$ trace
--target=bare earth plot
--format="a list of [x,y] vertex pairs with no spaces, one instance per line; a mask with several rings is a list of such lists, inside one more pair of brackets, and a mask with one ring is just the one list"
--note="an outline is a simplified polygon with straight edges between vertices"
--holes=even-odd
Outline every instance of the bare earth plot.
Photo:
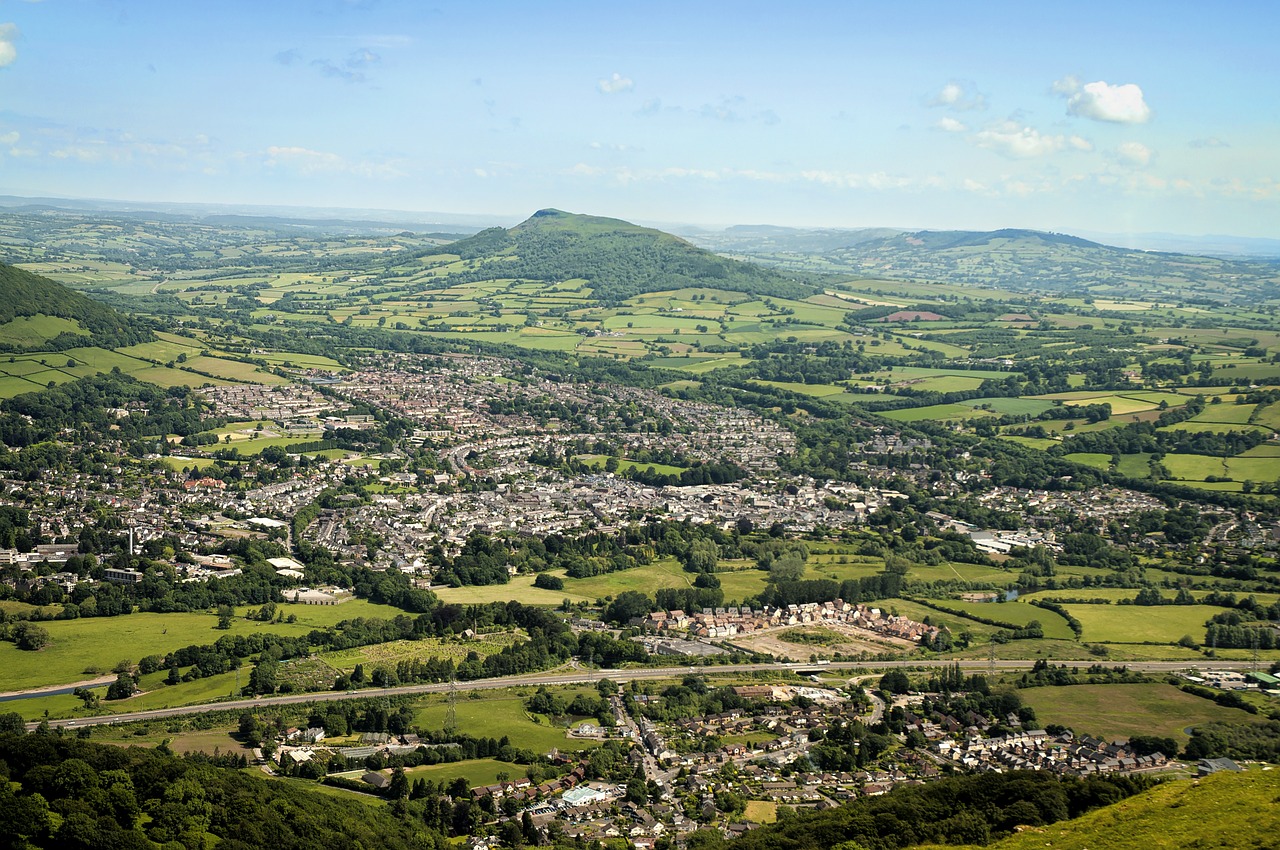
[[806,662],[812,654],[829,655],[836,653],[855,655],[862,653],[878,654],[886,652],[898,652],[913,649],[916,645],[906,640],[882,637],[871,632],[842,624],[824,624],[821,629],[832,634],[831,639],[818,642],[805,642],[801,629],[812,628],[798,626],[754,634],[748,637],[734,639],[731,643],[749,651],[767,653],[779,657]]

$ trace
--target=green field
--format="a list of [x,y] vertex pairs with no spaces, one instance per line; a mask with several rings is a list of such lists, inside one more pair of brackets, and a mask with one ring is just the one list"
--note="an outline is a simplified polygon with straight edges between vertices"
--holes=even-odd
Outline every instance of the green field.
[[1057,687],[1024,688],[1017,691],[1022,700],[1036,710],[1038,724],[1057,723],[1070,727],[1077,735],[1088,734],[1107,739],[1143,734],[1174,738],[1183,743],[1190,739],[1185,728],[1213,721],[1232,722],[1255,722],[1255,717],[1240,709],[1223,707],[1211,701],[1184,692],[1169,684],[1111,684],[1107,685],[1076,685]]
[[576,589],[570,590],[571,579],[565,579],[565,590],[553,591],[533,586],[534,575],[513,576],[508,583],[479,586],[469,586],[455,587],[437,586],[430,588],[443,602],[457,604],[483,604],[491,602],[504,602],[518,598],[523,604],[554,606],[560,605],[566,598],[574,602],[592,602],[596,597],[583,597]]
[[41,314],[32,316],[20,316],[0,325],[0,343],[18,348],[28,348],[41,345],[63,333],[83,335],[89,334],[76,320]]
[[[224,635],[267,633],[301,636],[314,629],[332,625],[342,620],[363,616],[390,619],[404,612],[394,608],[356,600],[335,606],[284,605],[281,610],[297,617],[297,623],[262,623],[237,617],[228,631],[216,630],[217,616],[213,613],[136,613],[126,616],[48,621],[40,624],[51,636],[50,646],[35,652],[18,650],[13,643],[0,643],[0,692],[28,689],[86,680],[106,673],[121,660],[136,662],[146,655],[161,654],[192,644],[211,644]],[[95,669],[102,673],[85,672]]]
[[993,414],[1007,414],[1035,416],[1053,407],[1052,402],[1031,398],[985,398],[960,403],[967,406],[987,408]]
[[420,778],[446,785],[459,777],[465,779],[471,787],[493,784],[500,773],[513,778],[524,777],[527,766],[487,758],[406,768],[405,773],[411,782]]
[[929,420],[939,420],[939,421],[974,418],[983,414],[966,405],[955,403],[948,403],[915,408],[886,411],[879,415],[900,422],[913,422]]
[[1148,478],[1150,473],[1150,453],[1122,454],[1115,470],[1123,475],[1135,478]]
[[1066,459],[1080,464],[1105,471],[1110,468],[1111,455],[1098,453],[1071,453],[1066,455]]
[[1175,478],[1191,481],[1203,481],[1210,476],[1226,478],[1239,482],[1246,480],[1265,481],[1270,482],[1280,477],[1280,456],[1244,456],[1229,458],[1204,455],[1178,454],[1167,454],[1161,462]]
[[1019,626],[1025,626],[1033,620],[1039,621],[1042,625],[1045,637],[1049,639],[1074,640],[1075,636],[1064,618],[1054,612],[1019,601],[1000,603],[974,603],[948,599],[936,601],[948,609],[958,610],[986,618]]
[[[505,691],[463,692],[458,695],[455,712],[458,730],[476,737],[510,738],[515,746],[531,749],[538,753],[544,753],[554,748],[570,751],[598,746],[595,742],[569,738],[565,728],[552,725],[551,721],[539,715],[532,715],[525,709],[523,693]],[[424,728],[443,729],[448,709],[446,697],[433,697],[420,704],[415,713],[414,723]]]
[[[1083,626],[1082,641],[1105,643],[1146,643],[1171,644],[1188,634],[1198,643],[1204,638],[1206,621],[1223,609],[1214,606],[1198,605],[1148,607],[1144,606],[1098,605],[1067,604],[1066,608]],[[1079,595],[1089,596],[1088,590],[1082,590]]]
[[[665,475],[680,475],[687,468],[658,463],[642,463],[626,458],[618,458],[618,473],[624,473],[636,469],[645,470],[652,469],[655,473]],[[605,455],[588,454],[575,456],[575,459],[594,469],[603,469],[608,459]]]
[[800,394],[823,398],[842,395],[846,393],[845,387],[828,384],[809,384],[788,382],[758,380],[750,383],[762,385]]
[[511,631],[501,633],[480,635],[476,640],[431,638],[419,640],[401,640],[327,653],[322,654],[323,661],[337,670],[349,672],[359,664],[370,670],[377,666],[395,667],[399,662],[435,658],[449,658],[457,662],[464,661],[471,651],[484,658],[524,639]]

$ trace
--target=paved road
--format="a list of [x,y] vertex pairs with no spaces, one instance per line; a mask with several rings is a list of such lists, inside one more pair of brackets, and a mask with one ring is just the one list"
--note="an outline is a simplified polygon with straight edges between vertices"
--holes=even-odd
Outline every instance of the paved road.
[[[458,683],[457,687],[465,691],[499,689],[519,686],[587,684],[606,678],[616,682],[682,677],[691,673],[717,674],[768,671],[814,671],[879,670],[897,668],[940,668],[955,664],[955,660],[904,660],[875,662],[834,662],[820,665],[797,663],[774,663],[625,669],[621,670],[570,670],[486,679]],[[160,719],[193,714],[295,704],[447,692],[450,688],[449,683],[434,683],[354,691],[290,694],[90,717],[50,720],[50,727],[77,727]],[[1181,671],[1195,667],[1218,669],[1249,669],[1250,663],[1245,661],[1191,662],[1128,662],[1124,666],[1134,671],[1155,673]],[[1025,660],[959,660],[962,669],[981,672],[992,666],[999,671],[1029,669],[1035,661]],[[38,724],[32,723],[27,728],[34,729]]]

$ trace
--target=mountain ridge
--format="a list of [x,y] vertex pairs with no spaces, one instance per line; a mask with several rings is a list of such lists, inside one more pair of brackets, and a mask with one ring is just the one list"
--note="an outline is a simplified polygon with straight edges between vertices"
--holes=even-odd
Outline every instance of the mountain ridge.
[[480,280],[486,272],[485,266],[501,262],[501,277],[547,281],[586,280],[596,299],[608,305],[650,292],[704,286],[764,297],[801,298],[817,293],[818,287],[768,267],[719,256],[676,235],[613,218],[576,214],[554,209],[542,209],[512,228],[489,228],[458,242],[414,254],[419,258],[454,254],[471,265],[466,271],[452,275],[451,280]]

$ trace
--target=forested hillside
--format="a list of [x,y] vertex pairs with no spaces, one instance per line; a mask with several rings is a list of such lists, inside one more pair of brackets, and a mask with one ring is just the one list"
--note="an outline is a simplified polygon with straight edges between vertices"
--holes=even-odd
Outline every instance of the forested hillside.
[[[85,333],[65,332],[49,341],[42,341],[40,348],[54,350],[86,344],[85,335],[91,336],[93,342],[104,347],[114,347],[143,342],[152,337],[144,322],[128,318],[109,307],[71,290],[58,283],[13,266],[0,264],[0,327],[18,318],[39,316],[56,317],[77,322]],[[0,334],[0,350],[14,350],[24,347]]]
[[[7,847],[71,848],[125,848],[217,846],[226,850],[254,848],[422,848],[444,843],[440,836],[406,819],[394,817],[390,809],[326,795],[217,766],[208,758],[178,758],[165,749],[120,748],[46,734],[0,736],[0,795],[0,843]],[[229,755],[221,763],[234,766]]]
[[[448,275],[452,284],[499,277],[545,281],[588,280],[596,300],[613,305],[638,294],[697,286],[705,286],[763,296],[803,298],[818,292],[817,288],[799,280],[797,276],[716,256],[669,234],[614,219],[571,214],[556,210],[542,210],[521,224],[508,230],[494,227],[437,251],[455,255],[472,262],[467,270]],[[500,257],[500,276],[488,262]]]

